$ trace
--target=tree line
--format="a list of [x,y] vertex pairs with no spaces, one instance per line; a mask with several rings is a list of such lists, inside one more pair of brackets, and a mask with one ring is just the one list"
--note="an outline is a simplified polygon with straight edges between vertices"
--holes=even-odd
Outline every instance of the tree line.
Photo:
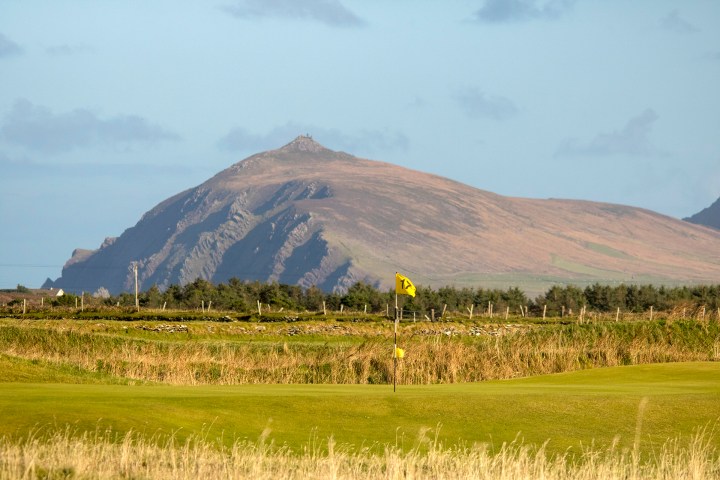
[[[427,315],[433,310],[439,314],[444,311],[467,313],[472,307],[477,315],[491,308],[498,315],[508,310],[515,315],[522,313],[537,316],[541,315],[556,316],[578,312],[583,308],[598,312],[615,312],[619,308],[622,312],[639,313],[646,312],[652,307],[656,311],[669,311],[686,308],[691,310],[704,307],[713,312],[720,307],[720,284],[674,287],[647,285],[621,285],[613,286],[597,284],[584,287],[554,285],[543,294],[531,299],[518,287],[494,289],[445,286],[437,289],[421,286],[416,287],[416,297],[402,296],[403,311]],[[258,302],[276,310],[281,308],[296,311],[337,311],[343,309],[373,313],[381,313],[394,308],[395,294],[393,289],[383,291],[368,283],[357,282],[344,293],[327,293],[316,287],[306,288],[274,282],[244,281],[233,278],[226,283],[214,284],[201,278],[185,285],[171,285],[162,292],[156,285],[138,294],[139,305],[145,308],[196,309],[203,305],[217,310],[254,311]],[[135,294],[124,293],[102,300],[108,305],[135,306]]]

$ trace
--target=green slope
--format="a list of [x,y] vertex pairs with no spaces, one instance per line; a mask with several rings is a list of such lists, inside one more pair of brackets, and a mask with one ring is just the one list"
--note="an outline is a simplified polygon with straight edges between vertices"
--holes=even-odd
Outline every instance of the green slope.
[[[231,443],[236,439],[257,439],[267,426],[272,440],[299,450],[314,437],[320,444],[332,435],[338,443],[358,448],[391,443],[410,448],[417,443],[419,433],[430,429],[425,437],[437,438],[447,446],[485,441],[496,445],[521,437],[526,443],[541,444],[548,440],[548,451],[560,453],[569,448],[579,452],[584,444],[609,445],[617,435],[622,448],[632,448],[638,426],[644,452],[672,437],[691,434],[696,427],[714,427],[720,419],[720,363],[689,363],[620,367],[504,381],[464,384],[421,386],[399,386],[395,394],[390,386],[344,385],[269,385],[188,387],[50,383],[0,383],[0,434],[15,437],[69,426],[77,432],[110,428],[120,434],[131,429],[149,435],[175,435],[179,440],[194,434]],[[720,449],[720,435],[715,434],[712,443]]]

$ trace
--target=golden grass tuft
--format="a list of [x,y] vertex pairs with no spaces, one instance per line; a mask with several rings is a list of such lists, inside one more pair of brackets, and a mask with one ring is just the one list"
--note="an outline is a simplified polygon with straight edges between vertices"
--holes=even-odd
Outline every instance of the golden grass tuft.
[[671,439],[656,449],[650,457],[641,459],[631,451],[619,450],[615,444],[604,450],[591,447],[577,454],[548,455],[543,446],[535,447],[514,441],[495,448],[487,444],[446,448],[421,432],[416,446],[407,452],[390,445],[376,453],[366,449],[355,451],[336,445],[331,437],[321,448],[317,442],[311,442],[299,452],[269,443],[267,430],[256,442],[237,441],[230,447],[197,436],[181,443],[171,438],[147,438],[132,432],[119,437],[108,431],[77,435],[68,430],[46,435],[33,435],[23,440],[0,439],[0,478],[26,479],[49,478],[139,478],[166,479],[190,478],[194,480],[215,479],[301,479],[324,478],[353,479],[493,479],[542,478],[548,480],[581,479],[716,479],[720,473],[720,459],[710,440],[711,432],[700,428],[687,443]]

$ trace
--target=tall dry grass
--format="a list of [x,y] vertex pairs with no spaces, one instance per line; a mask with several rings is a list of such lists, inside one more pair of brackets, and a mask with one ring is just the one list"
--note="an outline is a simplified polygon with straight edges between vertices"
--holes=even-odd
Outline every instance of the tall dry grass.
[[706,430],[700,430],[687,441],[670,440],[657,448],[651,456],[641,459],[629,451],[612,446],[605,450],[589,448],[577,455],[549,456],[543,446],[535,447],[515,442],[504,444],[496,449],[486,444],[463,447],[446,448],[426,438],[422,431],[417,446],[407,452],[391,445],[372,453],[369,449],[352,450],[336,445],[332,439],[322,446],[310,444],[298,453],[268,442],[265,434],[256,442],[238,441],[228,448],[219,443],[196,437],[179,444],[171,439],[147,439],[131,432],[117,439],[109,431],[74,435],[68,431],[16,441],[0,438],[0,479],[78,478],[217,479],[326,479],[506,479],[533,478],[549,480],[580,479],[692,479],[696,480],[715,479],[720,475],[720,461]]
[[[27,323],[0,325],[0,353],[19,358],[47,362],[130,379],[182,385],[211,384],[300,383],[364,384],[392,382],[392,335],[368,336],[357,342],[322,341],[322,336],[310,342],[275,336],[265,341],[248,341],[243,336],[196,341],[189,338],[160,334],[147,338],[61,328],[52,323],[39,326]],[[398,335],[400,345],[406,352],[398,367],[398,381],[402,384],[454,383],[555,373],[595,367],[668,362],[720,360],[720,329],[716,323],[704,324],[693,321],[666,322],[606,323],[578,325],[552,325],[514,331],[501,335],[468,336],[466,327],[428,332],[426,328],[416,325],[403,326]]]

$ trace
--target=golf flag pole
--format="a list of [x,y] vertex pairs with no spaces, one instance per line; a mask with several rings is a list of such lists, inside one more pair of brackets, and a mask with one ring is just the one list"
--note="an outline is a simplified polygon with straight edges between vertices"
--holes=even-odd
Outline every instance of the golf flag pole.
[[416,288],[410,279],[396,272],[395,318],[394,327],[394,339],[393,358],[394,362],[393,383],[393,391],[396,392],[397,366],[398,353],[397,340],[397,329],[399,321],[398,294],[406,294],[415,297]]
[[398,309],[398,295],[396,292],[395,299],[395,311],[394,334],[394,341],[393,356],[394,362],[393,385],[393,391],[396,391],[397,364],[397,328],[399,320]]

